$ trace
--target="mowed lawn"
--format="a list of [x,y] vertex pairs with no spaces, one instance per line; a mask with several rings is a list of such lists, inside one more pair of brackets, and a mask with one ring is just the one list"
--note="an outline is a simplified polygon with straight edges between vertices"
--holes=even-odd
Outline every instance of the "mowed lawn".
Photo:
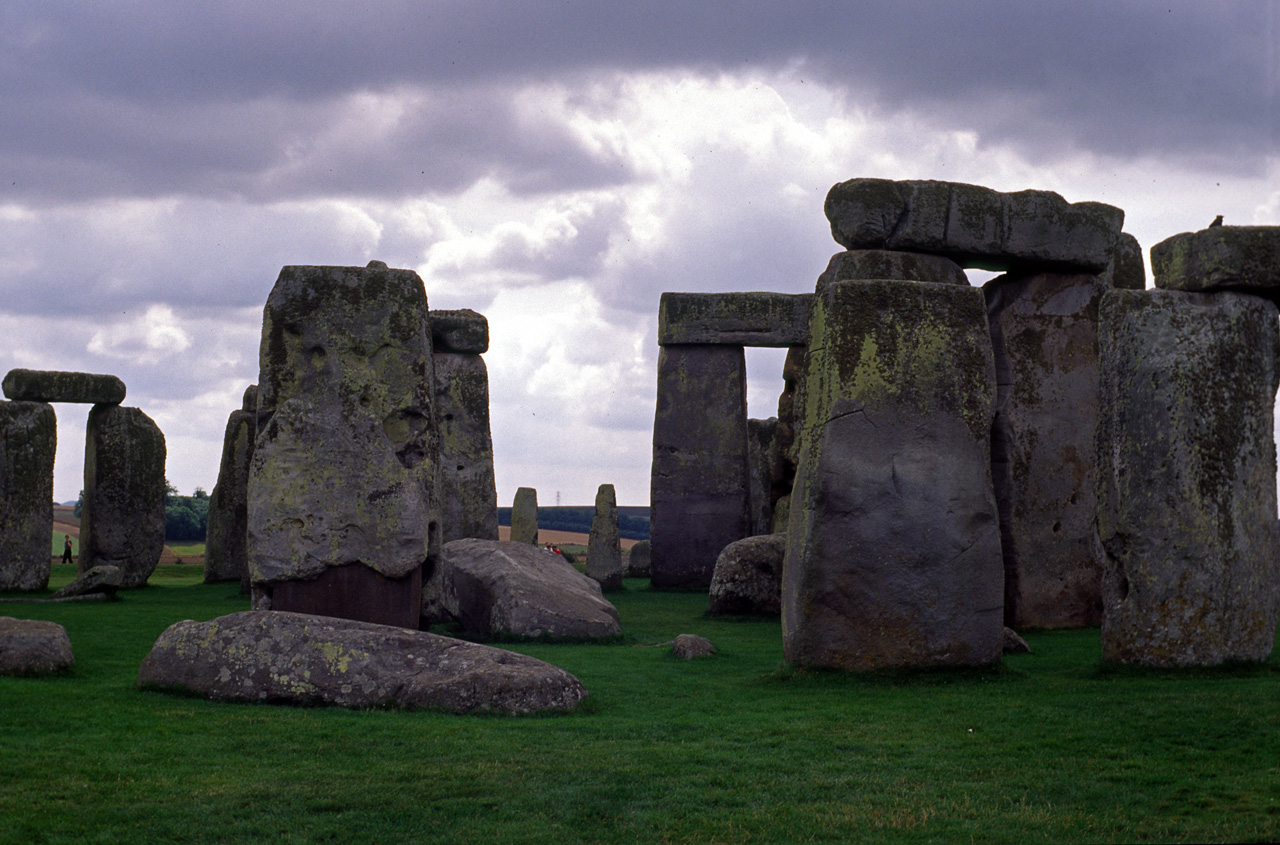
[[[180,618],[206,619],[248,607],[235,585],[204,585],[195,566],[161,566],[147,588],[129,592],[118,603],[0,604],[0,615],[57,620],[67,627],[78,658],[74,672],[57,678],[0,678],[0,842],[465,842],[1150,841],[1274,841],[1280,838],[1280,664],[1190,673],[1102,669],[1097,630],[1027,633],[1035,653],[1008,657],[999,670],[861,675],[790,670],[783,661],[778,621],[708,618],[704,595],[655,592],[636,579],[612,597],[622,614],[622,642],[506,645],[564,667],[584,681],[591,698],[574,713],[523,717],[222,704],[134,688],[137,667],[160,631]],[[703,634],[721,649],[717,656],[685,662],[648,645],[681,633]],[[71,579],[72,567],[55,566],[54,588]]]

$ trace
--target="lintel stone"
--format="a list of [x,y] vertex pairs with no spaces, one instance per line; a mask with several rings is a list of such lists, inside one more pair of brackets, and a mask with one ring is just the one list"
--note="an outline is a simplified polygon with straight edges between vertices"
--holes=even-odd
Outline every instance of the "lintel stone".
[[24,369],[12,369],[5,377],[2,385],[4,394],[8,399],[52,403],[72,403],[117,405],[123,402],[126,394],[125,384],[118,376],[77,372],[43,371]]
[[1203,292],[1233,290],[1274,298],[1280,295],[1280,226],[1215,226],[1199,231],[1175,235],[1151,247],[1151,258],[1156,287],[1164,289]]
[[807,344],[810,294],[788,294],[764,292],[719,293],[714,294],[665,292],[660,299],[658,341],[660,345],[688,344],[703,345],[736,345],[758,347],[785,347]]

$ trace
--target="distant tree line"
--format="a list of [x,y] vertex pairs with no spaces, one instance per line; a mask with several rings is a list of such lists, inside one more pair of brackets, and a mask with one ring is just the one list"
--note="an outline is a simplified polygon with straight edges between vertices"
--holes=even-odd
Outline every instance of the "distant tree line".
[[[200,487],[195,488],[193,496],[181,496],[173,485],[166,478],[165,519],[165,542],[199,543],[206,540],[209,503],[209,494]],[[77,518],[81,517],[85,491],[81,490],[73,511]]]
[[[594,513],[594,507],[538,507],[538,524],[540,529],[555,530],[585,534],[589,533]],[[622,538],[636,540],[648,540],[650,523],[648,518],[624,513],[619,513],[619,533]],[[498,507],[498,525],[510,526],[512,507]]]

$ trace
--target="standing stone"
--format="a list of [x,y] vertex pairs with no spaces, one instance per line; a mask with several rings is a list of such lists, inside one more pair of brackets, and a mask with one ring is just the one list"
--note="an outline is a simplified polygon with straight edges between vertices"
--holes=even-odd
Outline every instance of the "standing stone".
[[770,496],[774,513],[773,520],[776,525],[778,518],[778,502],[791,496],[799,450],[798,430],[803,422],[798,418],[802,404],[796,400],[803,396],[802,381],[804,376],[807,347],[794,345],[788,349],[782,372],[784,388],[778,399],[778,422],[774,437],[773,465],[770,470],[772,489]]
[[257,436],[248,480],[248,561],[256,607],[312,613],[407,627],[418,626],[424,565],[430,568],[439,557],[440,535],[437,501],[439,442],[434,420],[434,372],[426,293],[418,274],[373,261],[366,268],[293,266],[283,268],[265,306],[260,357]]
[[84,467],[84,495],[81,518],[78,571],[82,574],[97,566],[116,566],[122,570],[122,588],[143,586],[157,565],[164,546],[166,481],[165,477],[166,447],[164,436],[156,424],[139,409],[114,405],[95,405],[89,412]]
[[741,346],[671,345],[662,347],[658,358],[658,381],[651,476],[651,512],[652,586],[660,588],[708,589],[717,556],[724,547],[750,533],[745,358]]
[[256,410],[242,409],[231,413],[226,428],[218,479],[210,497],[208,517],[204,579],[206,583],[234,580],[243,582],[247,576],[247,499],[248,477],[256,431]]
[[498,531],[496,490],[489,412],[489,391],[486,365],[478,354],[462,354],[438,351],[434,353],[437,421],[440,433],[440,495],[443,538],[445,542],[466,538],[498,540]]
[[514,542],[537,545],[538,540],[538,510],[536,488],[520,487],[516,492],[513,503],[510,539]]
[[628,551],[626,557],[625,577],[640,578],[649,578],[651,574],[651,556],[649,540],[641,540],[632,545]]
[[769,533],[773,515],[773,482],[772,473],[775,463],[776,441],[778,422],[777,417],[764,420],[748,419],[748,454],[750,521],[748,531],[751,536]]
[[1000,515],[1004,564],[1004,624],[1016,628],[1061,628],[1101,624],[1101,566],[1094,558],[1091,543],[1096,501],[1094,491],[1094,442],[1098,410],[1098,305],[1110,285],[1096,275],[1041,274],[1000,276],[983,286],[995,357],[998,388],[996,419],[992,433],[992,474]]
[[618,514],[614,486],[610,484],[602,484],[598,489],[588,542],[586,575],[599,583],[604,591],[621,589],[623,573]]
[[1277,527],[1276,466],[1272,416],[1277,385],[1277,309],[1272,303],[1250,295],[1117,290],[1106,294],[1100,310],[1101,410],[1097,442],[1098,553],[1104,568],[1102,646],[1105,661],[1167,667],[1267,660],[1274,644],[1280,596],[1280,531]]
[[990,432],[996,394],[994,367],[981,290],[952,285],[895,281],[833,283],[815,298],[805,398],[803,442],[791,506],[783,580],[782,613],[785,657],[797,665],[849,669],[991,664],[1001,659],[1003,568],[990,466]]
[[1119,289],[1143,290],[1146,286],[1146,275],[1142,249],[1135,237],[1127,233],[1121,233],[1115,248],[1111,265],[1103,275],[1110,280],[1110,286]]
[[47,588],[50,571],[50,539],[52,532],[53,469],[56,445],[56,417],[51,405],[37,402],[0,402],[0,590],[41,590]]

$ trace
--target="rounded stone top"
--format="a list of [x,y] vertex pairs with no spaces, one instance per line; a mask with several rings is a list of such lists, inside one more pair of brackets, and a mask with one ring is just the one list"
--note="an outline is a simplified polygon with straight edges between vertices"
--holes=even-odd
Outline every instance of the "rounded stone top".
[[1199,291],[1238,290],[1272,297],[1280,295],[1280,226],[1229,226],[1217,225],[1198,231],[1175,235],[1151,247],[1152,268],[1156,287],[1170,290]]

